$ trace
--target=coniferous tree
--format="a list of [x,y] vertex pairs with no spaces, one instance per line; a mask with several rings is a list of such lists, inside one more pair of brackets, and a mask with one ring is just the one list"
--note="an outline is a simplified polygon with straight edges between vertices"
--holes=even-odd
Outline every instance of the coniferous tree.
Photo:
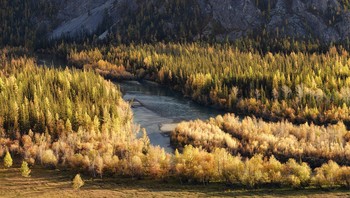
[[30,177],[31,170],[29,169],[28,164],[26,161],[23,161],[21,167],[21,173],[23,177]]
[[72,182],[72,187],[76,190],[80,189],[84,184],[84,182],[81,177],[80,174],[77,174],[74,178]]
[[8,152],[10,151],[7,151],[5,156],[4,159],[4,165],[6,168],[10,168],[13,164],[13,161],[10,153]]

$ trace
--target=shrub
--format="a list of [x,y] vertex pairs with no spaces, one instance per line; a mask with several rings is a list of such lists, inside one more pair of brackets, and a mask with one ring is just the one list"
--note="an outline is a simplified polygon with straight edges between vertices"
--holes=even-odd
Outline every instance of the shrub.
[[305,187],[309,185],[311,174],[311,170],[309,166],[305,163],[304,162],[300,164],[298,163],[293,159],[289,159],[285,166],[284,173],[285,176],[284,183],[288,185],[289,186],[296,188]]
[[313,179],[315,183],[318,187],[325,188],[334,188],[337,183],[337,178],[339,174],[340,168],[338,164],[332,161],[327,162],[329,163],[324,164],[320,167],[315,169],[316,174]]
[[281,180],[282,182],[283,174],[283,170],[284,164],[283,164],[277,160],[274,156],[271,156],[269,160],[265,165],[264,168],[264,173],[265,171],[268,175],[269,181],[270,182],[273,184],[280,184]]
[[232,184],[242,183],[241,182],[241,178],[245,168],[245,165],[242,161],[240,157],[229,155],[226,163],[223,168],[223,177],[226,178],[224,179]]
[[242,184],[249,187],[256,187],[260,185],[268,182],[268,175],[266,171],[264,169],[264,165],[263,156],[259,154],[254,156],[250,159],[245,162],[245,168],[243,172],[242,171],[241,180]]
[[149,173],[151,177],[158,179],[162,179],[166,178],[169,172],[171,167],[170,165],[171,155],[166,153],[163,149],[158,146],[156,147],[150,147],[146,156],[146,162],[148,169],[148,173]]
[[130,172],[133,177],[135,176],[136,177],[141,177],[141,174],[142,176],[144,170],[143,169],[143,164],[141,158],[138,156],[136,155],[132,157],[131,160]]
[[95,168],[98,175],[100,175],[101,179],[103,175],[104,166],[104,163],[103,158],[99,155],[97,155],[95,159]]
[[188,182],[192,181],[197,182],[207,183],[215,179],[216,171],[216,166],[214,156],[212,153],[209,153],[200,148],[196,148],[190,145],[184,147],[183,155],[176,153],[175,158],[175,172],[176,176],[180,178],[183,181]]
[[45,150],[42,156],[42,163],[47,166],[51,166],[55,167],[57,165],[58,161],[56,157],[51,149],[47,149],[49,150]]
[[337,179],[340,185],[345,187],[349,189],[350,189],[350,167],[341,167],[338,173],[338,175]]

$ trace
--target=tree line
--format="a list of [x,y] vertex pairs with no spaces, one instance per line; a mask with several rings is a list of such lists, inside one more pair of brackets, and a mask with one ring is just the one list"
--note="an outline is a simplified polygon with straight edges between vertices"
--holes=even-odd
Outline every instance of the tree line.
[[289,122],[285,121],[275,123],[271,122],[265,122],[256,118],[248,117],[241,119],[233,114],[227,114],[213,118],[206,121],[199,120],[184,122],[180,123],[172,133],[171,138],[173,144],[180,149],[187,145],[192,145],[196,147],[201,147],[208,151],[212,151],[218,148],[224,148],[230,153],[235,155],[239,154],[246,157],[250,157],[258,153],[264,156],[269,156],[273,155],[282,162],[286,162],[290,158],[297,160],[306,162],[312,167],[318,167],[330,160],[332,160],[343,165],[349,165],[350,153],[350,133],[346,128],[342,122],[335,125],[323,126],[316,126],[312,124],[294,125]]
[[[330,161],[315,169],[311,169],[308,164],[291,159],[281,162],[272,156],[265,157],[261,154],[254,153],[251,157],[244,158],[237,155],[233,155],[224,148],[214,148],[211,152],[191,146],[185,146],[181,153],[177,151],[173,154],[168,154],[162,148],[151,146],[145,130],[141,138],[136,138],[138,127],[134,125],[129,104],[122,100],[120,92],[115,84],[106,81],[92,71],[84,71],[72,69],[50,69],[38,67],[32,58],[24,57],[15,57],[4,50],[1,57],[0,90],[0,124],[0,156],[5,156],[7,164],[10,155],[14,156],[19,155],[31,166],[37,164],[50,168],[69,168],[98,177],[111,176],[125,176],[135,178],[149,178],[161,180],[178,179],[185,183],[189,182],[202,183],[219,182],[251,188],[263,186],[284,186],[298,188],[309,186],[317,186],[324,188],[344,187],[349,188],[349,167],[339,165],[335,162]],[[24,163],[23,174],[29,171]]]
[[[307,122],[318,124],[326,124],[344,121],[346,126],[349,121],[348,112],[350,103],[349,96],[349,56],[346,50],[333,47],[326,54],[300,52],[287,54],[281,53],[274,53],[261,54],[257,52],[244,52],[231,45],[214,44],[216,45],[194,43],[190,44],[159,43],[155,45],[123,45],[116,47],[110,46],[69,52],[68,59],[73,64],[81,66],[95,64],[101,60],[124,68],[138,78],[144,78],[153,80],[179,91],[199,103],[220,108],[240,114],[251,115],[274,121],[286,119],[294,123],[301,124]],[[98,54],[100,60],[94,59],[92,53]]]

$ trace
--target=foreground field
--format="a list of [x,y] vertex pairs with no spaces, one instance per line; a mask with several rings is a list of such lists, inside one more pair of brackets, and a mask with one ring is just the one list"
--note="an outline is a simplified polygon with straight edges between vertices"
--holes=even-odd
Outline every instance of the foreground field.
[[200,185],[181,185],[176,182],[167,182],[144,180],[135,180],[124,178],[91,179],[87,176],[82,176],[85,180],[85,185],[79,190],[74,190],[71,186],[71,181],[74,174],[69,171],[49,170],[39,167],[39,166],[32,168],[32,176],[29,178],[25,178],[20,175],[19,168],[19,164],[15,164],[14,168],[6,169],[0,165],[0,197],[89,197],[204,197],[208,196],[213,197],[254,197],[258,196],[269,197],[350,197],[350,192],[344,191],[322,191],[314,189],[299,190],[285,189],[270,189],[242,190],[220,184]]

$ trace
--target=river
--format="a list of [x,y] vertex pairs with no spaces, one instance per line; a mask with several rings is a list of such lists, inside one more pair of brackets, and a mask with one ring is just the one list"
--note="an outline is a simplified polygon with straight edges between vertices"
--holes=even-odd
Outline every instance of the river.
[[[170,133],[176,126],[178,122],[199,119],[206,119],[225,113],[213,108],[203,106],[183,97],[180,93],[173,91],[166,87],[162,86],[150,81],[124,81],[122,82],[115,82],[115,84],[119,85],[125,100],[134,101],[132,107],[134,115],[134,122],[142,128],[146,129],[149,138],[152,145],[162,147],[168,152],[173,152],[174,150],[170,144]],[[57,57],[49,55],[39,55],[37,57],[37,62],[39,66],[42,66],[56,68],[65,68],[67,61]],[[143,135],[140,132],[139,137]]]
[[224,114],[224,112],[211,108],[202,106],[184,97],[180,94],[171,90],[168,88],[149,81],[123,81],[125,82],[118,83],[124,95],[124,100],[134,101],[133,110],[135,123],[140,124],[141,128],[145,128],[150,139],[151,144],[156,146],[158,145],[163,148],[168,152],[173,152],[173,149],[170,144],[169,132],[173,130],[178,122],[196,119],[207,119],[211,117],[214,117],[220,114]]

